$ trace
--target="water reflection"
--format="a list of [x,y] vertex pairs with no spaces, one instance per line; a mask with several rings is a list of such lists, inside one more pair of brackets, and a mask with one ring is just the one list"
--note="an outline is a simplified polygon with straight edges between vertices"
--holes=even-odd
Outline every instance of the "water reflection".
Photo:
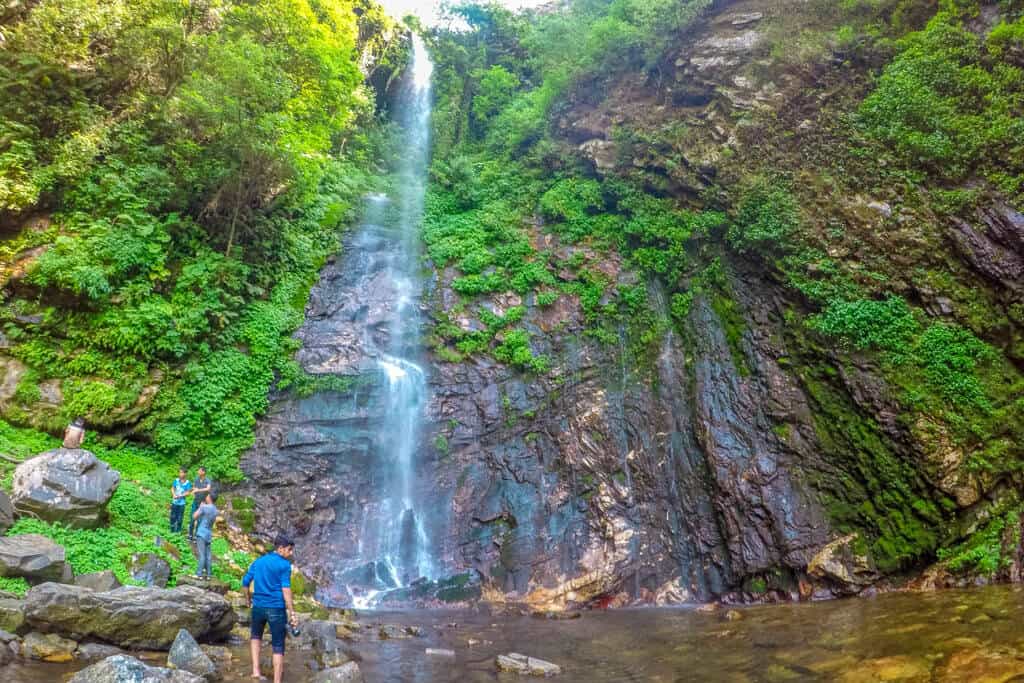
[[[741,609],[737,620],[725,610],[707,614],[690,609],[651,609],[585,613],[580,619],[555,621],[525,616],[500,616],[463,612],[372,612],[361,615],[362,633],[354,646],[367,682],[429,683],[526,680],[495,672],[494,658],[498,653],[521,652],[557,663],[564,668],[558,683],[652,682],[667,683],[694,681],[720,682],[833,681],[860,683],[876,681],[933,682],[1024,681],[1024,634],[1020,627],[1024,591],[1013,586],[924,594],[891,594],[868,599]],[[4,681],[19,682],[60,680],[61,668],[50,665],[18,666],[4,670]],[[424,637],[381,641],[376,635],[381,623],[421,626]],[[289,682],[307,681],[313,677],[308,653],[288,653]],[[247,656],[241,647],[235,649],[236,662],[226,681],[245,681]],[[425,648],[446,648],[456,651],[455,660],[426,657]]]

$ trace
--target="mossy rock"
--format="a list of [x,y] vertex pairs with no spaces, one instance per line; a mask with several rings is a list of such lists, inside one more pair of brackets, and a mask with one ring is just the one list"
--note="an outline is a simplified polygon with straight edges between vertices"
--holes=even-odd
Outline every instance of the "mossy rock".
[[316,594],[317,587],[316,583],[306,577],[301,571],[293,570],[291,578],[291,588],[294,596],[299,597],[312,597]]

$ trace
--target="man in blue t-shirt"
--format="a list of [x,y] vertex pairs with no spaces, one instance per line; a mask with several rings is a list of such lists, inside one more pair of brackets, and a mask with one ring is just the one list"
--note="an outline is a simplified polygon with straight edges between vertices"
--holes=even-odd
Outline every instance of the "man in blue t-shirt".
[[186,502],[186,497],[192,489],[192,483],[187,479],[187,470],[183,467],[179,469],[179,477],[173,481],[171,488],[172,498],[170,513],[170,531],[173,533],[180,533],[182,529],[182,525]]
[[266,626],[270,625],[273,659],[274,683],[282,683],[286,633],[288,621],[293,625],[297,624],[290,585],[291,569],[291,560],[294,550],[294,543],[282,533],[275,540],[275,551],[264,555],[253,562],[243,578],[242,583],[247,600],[251,608],[250,646],[252,662],[252,678],[261,679],[260,654],[263,634]]

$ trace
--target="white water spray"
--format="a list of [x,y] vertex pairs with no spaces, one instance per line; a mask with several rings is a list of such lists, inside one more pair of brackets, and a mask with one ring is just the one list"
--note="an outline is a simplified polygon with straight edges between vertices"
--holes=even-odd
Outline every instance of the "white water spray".
[[421,284],[420,226],[422,221],[429,149],[432,63],[423,41],[414,35],[411,67],[398,118],[402,126],[403,156],[397,172],[398,184],[391,196],[371,195],[366,198],[366,217],[355,247],[373,245],[387,256],[368,265],[371,274],[388,292],[385,326],[366,328],[364,347],[375,356],[381,381],[382,420],[370,456],[376,459],[375,471],[381,472],[370,500],[362,511],[357,562],[340,573],[339,582],[345,584],[353,606],[360,608],[372,607],[377,597],[388,590],[403,587],[420,578],[435,579],[431,541],[424,525],[426,514],[417,491],[418,450],[427,395],[427,375],[418,360],[422,347],[419,333]]

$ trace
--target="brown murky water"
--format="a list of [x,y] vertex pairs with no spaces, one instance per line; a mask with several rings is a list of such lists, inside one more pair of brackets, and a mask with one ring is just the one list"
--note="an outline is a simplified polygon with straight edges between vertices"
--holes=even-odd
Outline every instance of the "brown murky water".
[[[756,607],[740,610],[740,619],[728,620],[725,611],[704,613],[689,609],[645,609],[586,613],[579,620],[553,621],[529,617],[497,617],[461,612],[382,612],[362,614],[363,635],[353,648],[363,659],[362,668],[367,682],[483,682],[527,680],[495,672],[494,655],[514,651],[552,661],[563,667],[560,683],[723,681],[839,681],[857,683],[873,681],[938,682],[1024,681],[1024,588],[994,587],[982,589],[922,594],[890,594],[874,598],[821,603]],[[58,681],[70,670],[56,665],[17,665],[2,671],[4,682]],[[375,628],[384,623],[421,626],[423,637],[401,640],[378,641]],[[288,682],[309,681],[308,655],[296,652],[288,654]],[[247,680],[244,649],[238,648],[228,683]],[[425,648],[446,648],[456,651],[455,659],[427,657]]]

